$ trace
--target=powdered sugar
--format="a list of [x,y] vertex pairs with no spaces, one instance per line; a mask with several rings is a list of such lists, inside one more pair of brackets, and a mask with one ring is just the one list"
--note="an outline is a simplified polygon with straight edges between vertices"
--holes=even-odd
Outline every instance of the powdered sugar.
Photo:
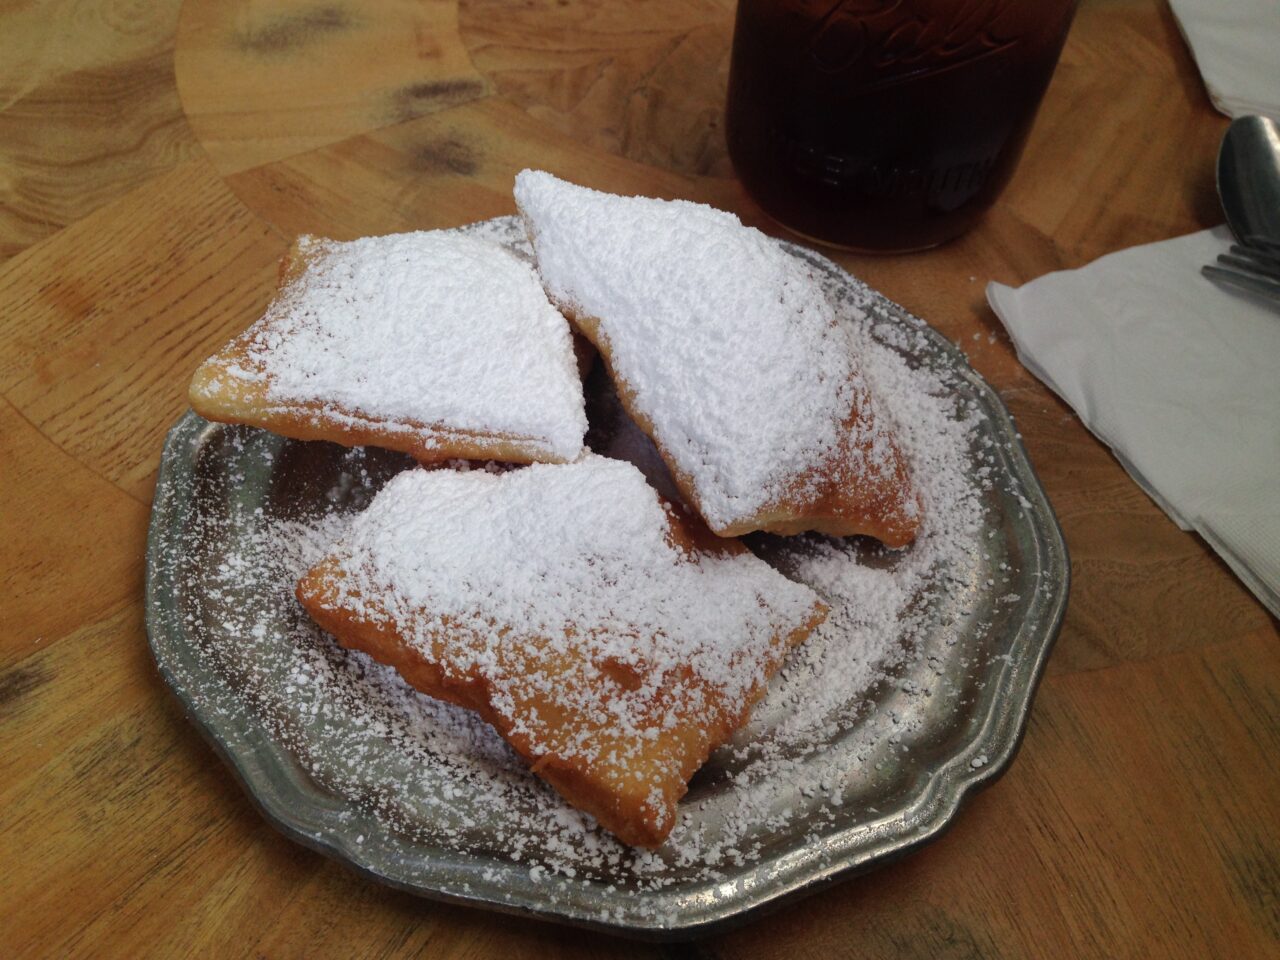
[[284,288],[252,331],[251,368],[234,372],[241,379],[267,378],[269,399],[280,402],[315,402],[337,417],[343,414],[400,422],[536,440],[565,461],[579,454],[587,422],[567,323],[548,302],[532,269],[495,244],[447,231],[425,231],[338,242],[305,237],[298,240],[299,254],[308,263],[305,273]]
[[[359,517],[336,550],[345,583],[336,603],[380,619],[386,614],[432,659],[445,659],[452,669],[485,675],[500,693],[514,684],[536,685],[539,699],[560,704],[569,716],[608,708],[613,730],[644,738],[650,705],[688,667],[727,701],[729,714],[739,711],[746,693],[764,680],[762,668],[777,637],[785,637],[813,616],[817,597],[809,589],[790,581],[747,552],[731,556],[685,552],[667,539],[668,519],[661,504],[638,470],[622,461],[591,456],[571,465],[539,465],[500,474],[418,470],[397,475]],[[572,653],[583,675],[537,675],[537,664],[521,659],[521,677],[504,676],[501,648],[531,636],[550,639],[549,654]],[[634,689],[623,689],[598,666],[625,663],[640,675]],[[692,687],[685,698],[685,709],[701,710],[699,691]],[[443,634],[446,652],[437,658],[434,645]]]
[[[689,202],[615,196],[572,185],[541,172],[525,170],[516,178],[515,197],[531,232],[540,275],[552,299],[570,314],[597,319],[616,373],[630,386],[639,412],[652,422],[655,438],[695,488],[701,515],[718,531],[748,520],[773,503],[818,495],[805,487],[842,448],[852,448],[855,474],[871,478],[893,470],[891,436],[871,407],[847,327],[837,323],[831,304],[804,265],[759,231],[744,227],[733,214]],[[871,414],[850,418],[855,409]]]

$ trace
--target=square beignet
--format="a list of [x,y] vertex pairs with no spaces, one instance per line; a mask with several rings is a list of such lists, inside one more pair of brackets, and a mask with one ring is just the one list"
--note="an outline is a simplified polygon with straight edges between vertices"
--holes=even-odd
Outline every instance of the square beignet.
[[341,242],[302,236],[282,264],[279,291],[261,319],[198,368],[188,391],[192,407],[207,419],[258,426],[295,439],[322,439],[350,446],[373,445],[406,452],[426,463],[455,458],[566,462],[581,454],[586,425],[578,362],[568,324],[547,299],[533,270],[500,246],[450,231],[422,231]]
[[912,542],[924,517],[893,429],[858,364],[852,336],[802,262],[759,231],[744,226],[732,214],[690,202],[610,195],[568,183],[543,172],[525,170],[516,177],[515,193],[547,295],[602,354],[627,413],[655,443],[681,492],[717,535],[728,537],[760,530],[786,535],[814,529],[834,536],[870,535],[895,548]]
[[476,710],[566,799],[629,845],[660,845],[676,823],[676,808],[693,774],[747,717],[792,645],[801,641],[827,614],[815,592],[783,577],[734,541],[716,538],[660,499],[631,464],[590,455],[570,465],[537,465],[502,473],[412,470],[396,476],[356,519],[349,536],[300,580],[296,595],[313,618],[341,642],[394,667],[421,692]]

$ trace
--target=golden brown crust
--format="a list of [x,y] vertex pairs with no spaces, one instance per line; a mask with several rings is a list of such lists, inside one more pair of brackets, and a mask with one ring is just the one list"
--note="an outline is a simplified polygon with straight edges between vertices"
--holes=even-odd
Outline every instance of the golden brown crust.
[[[396,421],[374,418],[341,404],[300,401],[283,402],[269,398],[269,379],[253,357],[254,331],[253,327],[232,339],[196,370],[188,390],[189,403],[195,412],[212,421],[260,427],[298,440],[323,440],[347,446],[375,446],[407,453],[426,465],[452,459],[489,460],[528,464],[537,462],[564,463],[567,459],[554,453],[550,444],[537,438],[504,433],[461,429],[409,419]],[[279,263],[278,291],[300,278],[308,270],[309,254],[296,241]],[[574,336],[575,357],[580,368],[593,362],[594,350]],[[236,370],[247,370],[263,376],[251,381],[235,375]]]
[[[895,549],[910,544],[917,536],[924,512],[912,486],[904,456],[895,448],[891,449],[892,466],[871,485],[855,475],[852,464],[865,461],[868,451],[842,450],[818,471],[823,474],[819,495],[800,496],[797,490],[811,478],[796,478],[791,497],[785,497],[748,518],[712,532],[727,539],[758,531],[787,536],[812,530],[833,536],[868,535]],[[692,477],[680,469],[673,455],[659,442],[654,422],[642,412],[630,385],[617,374],[607,337],[602,334],[600,319],[580,314],[564,304],[556,304],[576,330],[593,343],[607,367],[622,406],[635,423],[652,440],[684,499],[701,514],[703,510]],[[853,428],[857,417],[870,415],[865,409],[853,410],[845,427]],[[848,429],[847,435],[866,435],[870,432]]]
[[[738,709],[732,711],[711,685],[686,670],[679,679],[699,687],[711,709],[697,716],[687,715],[678,705],[656,699],[646,704],[658,735],[639,746],[611,725],[603,708],[593,716],[563,715],[557,702],[538,693],[538,684],[503,689],[501,698],[477,670],[459,670],[449,657],[450,636],[427,631],[426,647],[411,641],[374,597],[361,597],[358,604],[344,601],[347,585],[339,563],[332,557],[310,570],[297,585],[297,598],[317,623],[349,648],[359,650],[396,669],[412,686],[429,695],[477,711],[531,764],[531,768],[573,805],[592,814],[604,827],[630,846],[658,847],[675,824],[674,807],[687,790],[689,778],[746,720],[791,646],[800,642],[826,617],[827,607],[816,602],[810,617],[787,636],[775,636],[760,674],[767,679],[752,686]],[[546,637],[513,634],[500,648],[503,671],[540,671],[568,684],[582,684],[587,677],[600,677],[569,656],[549,652]],[[668,511],[669,540],[684,551],[696,551],[707,541],[719,552],[741,553],[746,548],[735,541],[719,539]],[[585,739],[599,744],[592,761],[565,745]],[[610,692],[601,686],[592,691],[602,701]],[[674,714],[675,724],[655,722]],[[605,676],[616,676],[606,665],[600,665]]]
[[407,453],[426,465],[454,459],[493,460],[515,463],[566,462],[565,458],[553,454],[546,444],[532,439],[431,426],[410,419],[394,425],[363,416],[358,411],[338,408],[336,417],[333,407],[303,401],[284,404],[267,399],[265,382],[249,383],[226,376],[228,366],[244,365],[246,355],[233,356],[220,352],[200,367],[194,375],[188,394],[191,407],[207,420],[260,427],[293,439],[327,441],[347,446],[375,446]]

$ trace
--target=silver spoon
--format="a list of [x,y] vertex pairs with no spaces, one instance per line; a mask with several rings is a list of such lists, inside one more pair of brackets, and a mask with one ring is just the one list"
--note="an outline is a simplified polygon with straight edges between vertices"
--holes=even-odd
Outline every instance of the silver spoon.
[[1280,125],[1267,117],[1245,116],[1233,120],[1224,136],[1217,163],[1217,187],[1228,224],[1241,245],[1280,248]]
[[1280,299],[1280,270],[1275,263],[1280,254],[1280,125],[1262,116],[1243,116],[1230,123],[1220,148],[1217,166],[1217,187],[1228,224],[1241,246],[1232,248],[1232,256],[1218,256],[1219,266],[1205,266],[1202,271],[1216,282],[1250,291],[1270,299]]

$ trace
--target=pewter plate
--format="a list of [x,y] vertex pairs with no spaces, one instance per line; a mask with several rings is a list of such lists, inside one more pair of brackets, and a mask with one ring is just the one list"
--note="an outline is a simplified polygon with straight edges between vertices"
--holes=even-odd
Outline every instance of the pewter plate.
[[[479,805],[461,831],[431,832],[467,801],[445,786],[443,803],[428,780],[413,779],[393,737],[374,742],[354,778],[323,775],[343,765],[330,735],[345,722],[342,710],[325,710],[325,737],[316,731],[315,715],[289,716],[290,700],[264,701],[246,683],[244,674],[209,653],[246,641],[235,635],[236,616],[220,619],[208,610],[259,611],[261,650],[289,642],[281,611],[293,601],[250,581],[236,587],[225,565],[267,520],[358,509],[380,484],[409,463],[373,450],[359,462],[363,489],[351,490],[351,454],[329,444],[292,442],[259,430],[208,423],[190,411],[172,427],[164,447],[148,540],[147,627],[155,662],[191,718],[243,783],[266,817],[289,836],[382,882],[424,896],[654,939],[678,939],[710,933],[907,853],[943,832],[971,793],[995,780],[1011,762],[1067,602],[1069,570],[1064,540],[1004,405],[946,339],[824,258],[802,247],[783,245],[821,276],[838,303],[858,304],[907,361],[940,372],[965,405],[983,416],[973,436],[973,468],[987,471],[975,563],[962,571],[941,571],[907,656],[898,656],[800,763],[840,772],[839,806],[783,783],[770,801],[789,815],[763,819],[753,834],[753,856],[712,870],[657,853],[658,885],[607,865],[569,875],[529,868],[544,837],[513,838],[502,816]],[[745,743],[717,753],[696,778],[683,808],[695,826],[714,832],[727,779],[742,770],[752,737],[766,740],[783,712],[770,696],[758,707]],[[519,231],[513,217],[489,224],[519,249]],[[264,666],[257,683],[292,683]]]

